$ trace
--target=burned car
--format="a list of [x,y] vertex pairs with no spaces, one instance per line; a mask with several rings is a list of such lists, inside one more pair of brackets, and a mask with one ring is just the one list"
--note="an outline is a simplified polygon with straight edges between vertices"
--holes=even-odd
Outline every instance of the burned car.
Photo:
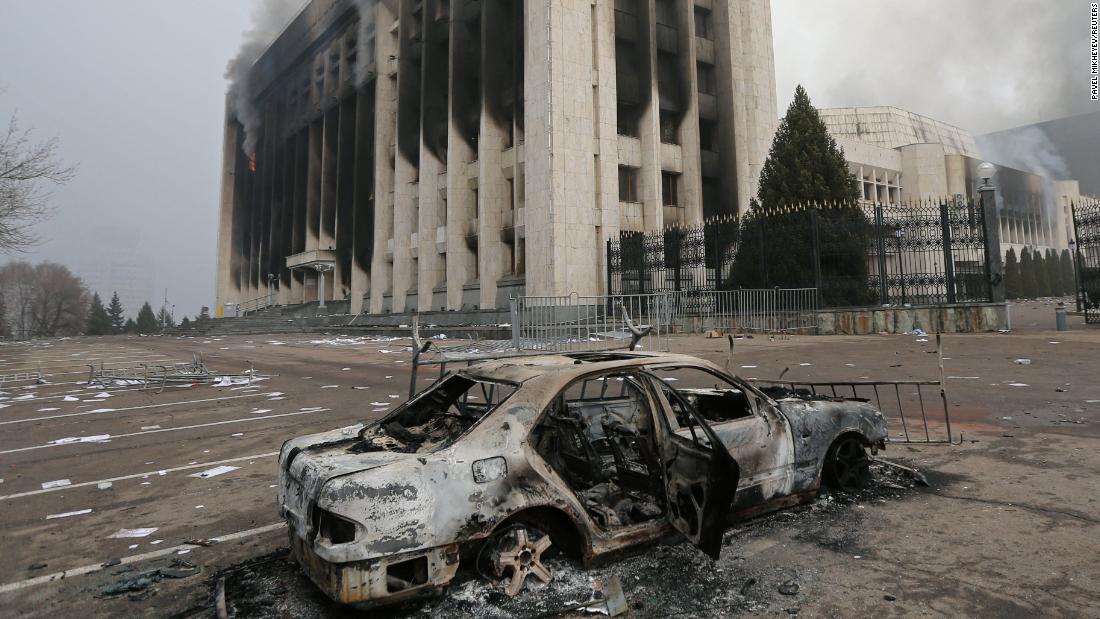
[[491,361],[448,374],[379,421],[286,441],[279,455],[279,508],[288,523],[292,554],[311,579],[334,600],[366,608],[439,592],[464,564],[500,581],[505,592],[514,596],[529,576],[548,583],[553,577],[541,558],[550,546],[592,563],[662,538],[680,535],[716,558],[725,526],[734,520],[813,499],[823,480],[842,488],[856,488],[868,477],[869,452],[884,447],[887,434],[884,415],[865,402],[806,397],[790,392],[776,392],[776,399],[709,362],[682,355],[631,352],[567,354]]

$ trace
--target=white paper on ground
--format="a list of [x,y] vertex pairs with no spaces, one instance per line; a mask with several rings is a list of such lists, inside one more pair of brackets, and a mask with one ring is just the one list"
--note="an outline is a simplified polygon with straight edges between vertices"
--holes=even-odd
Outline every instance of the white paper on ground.
[[272,409],[256,409],[252,411],[250,411],[250,414],[262,414],[272,412]]
[[72,402],[79,401],[79,397],[69,396],[65,396],[63,400],[67,402]]
[[115,533],[108,537],[114,539],[129,538],[140,538],[147,537],[159,529],[156,527],[151,527],[149,528],[121,529]]
[[161,426],[157,425],[152,425],[150,426],[141,426],[140,430],[145,431],[153,430],[160,429],[161,429]]
[[93,511],[90,508],[86,509],[63,513],[59,514],[55,514],[47,515],[45,519],[55,519],[62,518],[90,513]]
[[104,435],[99,435],[76,437],[66,437],[47,442],[48,444],[58,445],[76,443],[95,443],[110,442],[111,438],[111,435],[108,434]]
[[320,388],[324,389],[328,389],[339,388],[339,385],[325,385]]
[[112,396],[113,395],[105,391],[99,393],[94,396],[96,398],[107,398]]
[[59,479],[61,480],[50,481],[41,483],[42,489],[49,489],[51,488],[67,486],[71,484],[71,481],[68,479]]
[[190,477],[201,478],[209,478],[239,469],[239,467],[223,465],[217,467],[189,475]]
[[377,406],[381,407],[382,406],[389,407],[391,403],[385,402],[372,402],[371,405],[373,406]]

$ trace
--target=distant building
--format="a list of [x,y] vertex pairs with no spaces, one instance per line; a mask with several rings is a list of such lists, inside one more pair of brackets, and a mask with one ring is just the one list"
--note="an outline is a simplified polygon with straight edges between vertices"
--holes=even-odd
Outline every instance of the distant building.
[[[1048,155],[1057,160],[1037,163],[1064,167],[1064,175],[1079,180],[1081,193],[1100,197],[1100,159],[1097,155],[1097,149],[1100,144],[1100,111],[1006,130],[979,136],[977,140],[984,148],[1010,152],[1017,150],[1014,145],[1033,144],[1036,139],[1042,142],[1039,148],[1049,148]],[[1005,163],[1014,164],[1010,160]]]
[[[867,202],[900,203],[955,197],[973,199],[981,180],[975,171],[984,160],[976,139],[968,131],[894,107],[822,109],[819,114],[843,151],[860,185],[862,199]],[[1058,251],[1068,248],[1068,240],[1072,237],[1069,204],[1081,198],[1078,181],[1066,178],[1050,178],[1012,168],[993,158],[998,170],[993,182],[998,189],[1001,229],[1002,253],[1013,247],[1018,251],[1025,246],[1043,251],[1049,248]]]
[[[777,124],[770,0],[382,0],[372,3],[347,0],[312,0],[256,63],[247,79],[251,119],[227,109],[218,262],[218,308],[265,295],[272,274],[280,304],[316,301],[320,272],[325,272],[326,298],[350,299],[352,313],[503,307],[513,295],[586,295],[604,292],[607,241],[626,231],[646,231],[746,211]],[[253,128],[254,152],[242,152],[246,139],[244,120]]]

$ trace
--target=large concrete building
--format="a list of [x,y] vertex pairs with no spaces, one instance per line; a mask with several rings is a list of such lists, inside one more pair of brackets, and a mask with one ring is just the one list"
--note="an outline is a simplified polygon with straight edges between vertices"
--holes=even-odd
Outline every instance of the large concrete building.
[[351,311],[372,313],[501,307],[514,295],[594,294],[603,291],[606,241],[627,230],[650,230],[746,210],[777,124],[770,0],[313,0],[254,65],[241,92],[249,95],[227,106],[218,266],[218,307],[265,295],[270,275],[280,304],[315,301],[323,281],[325,298],[350,299]]
[[[863,201],[888,204],[906,203],[957,197],[973,199],[981,182],[976,169],[990,153],[983,153],[970,132],[927,117],[893,107],[825,108],[819,113],[830,132],[844,150],[846,159],[861,188]],[[1002,253],[1013,247],[1018,253],[1022,248],[1064,250],[1072,237],[1070,204],[1081,199],[1079,183],[1063,174],[1042,175],[1010,167],[994,156],[991,161],[999,168],[992,182],[997,187]],[[1022,150],[1033,149],[1033,144],[1020,144]]]

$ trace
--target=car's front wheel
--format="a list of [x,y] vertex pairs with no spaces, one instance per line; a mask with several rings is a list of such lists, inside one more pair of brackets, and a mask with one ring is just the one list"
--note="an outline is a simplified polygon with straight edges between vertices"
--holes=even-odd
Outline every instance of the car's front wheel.
[[871,478],[870,467],[871,460],[863,443],[859,437],[850,434],[841,437],[832,445],[826,455],[823,471],[823,479],[830,487],[846,492],[855,492],[866,487]]

